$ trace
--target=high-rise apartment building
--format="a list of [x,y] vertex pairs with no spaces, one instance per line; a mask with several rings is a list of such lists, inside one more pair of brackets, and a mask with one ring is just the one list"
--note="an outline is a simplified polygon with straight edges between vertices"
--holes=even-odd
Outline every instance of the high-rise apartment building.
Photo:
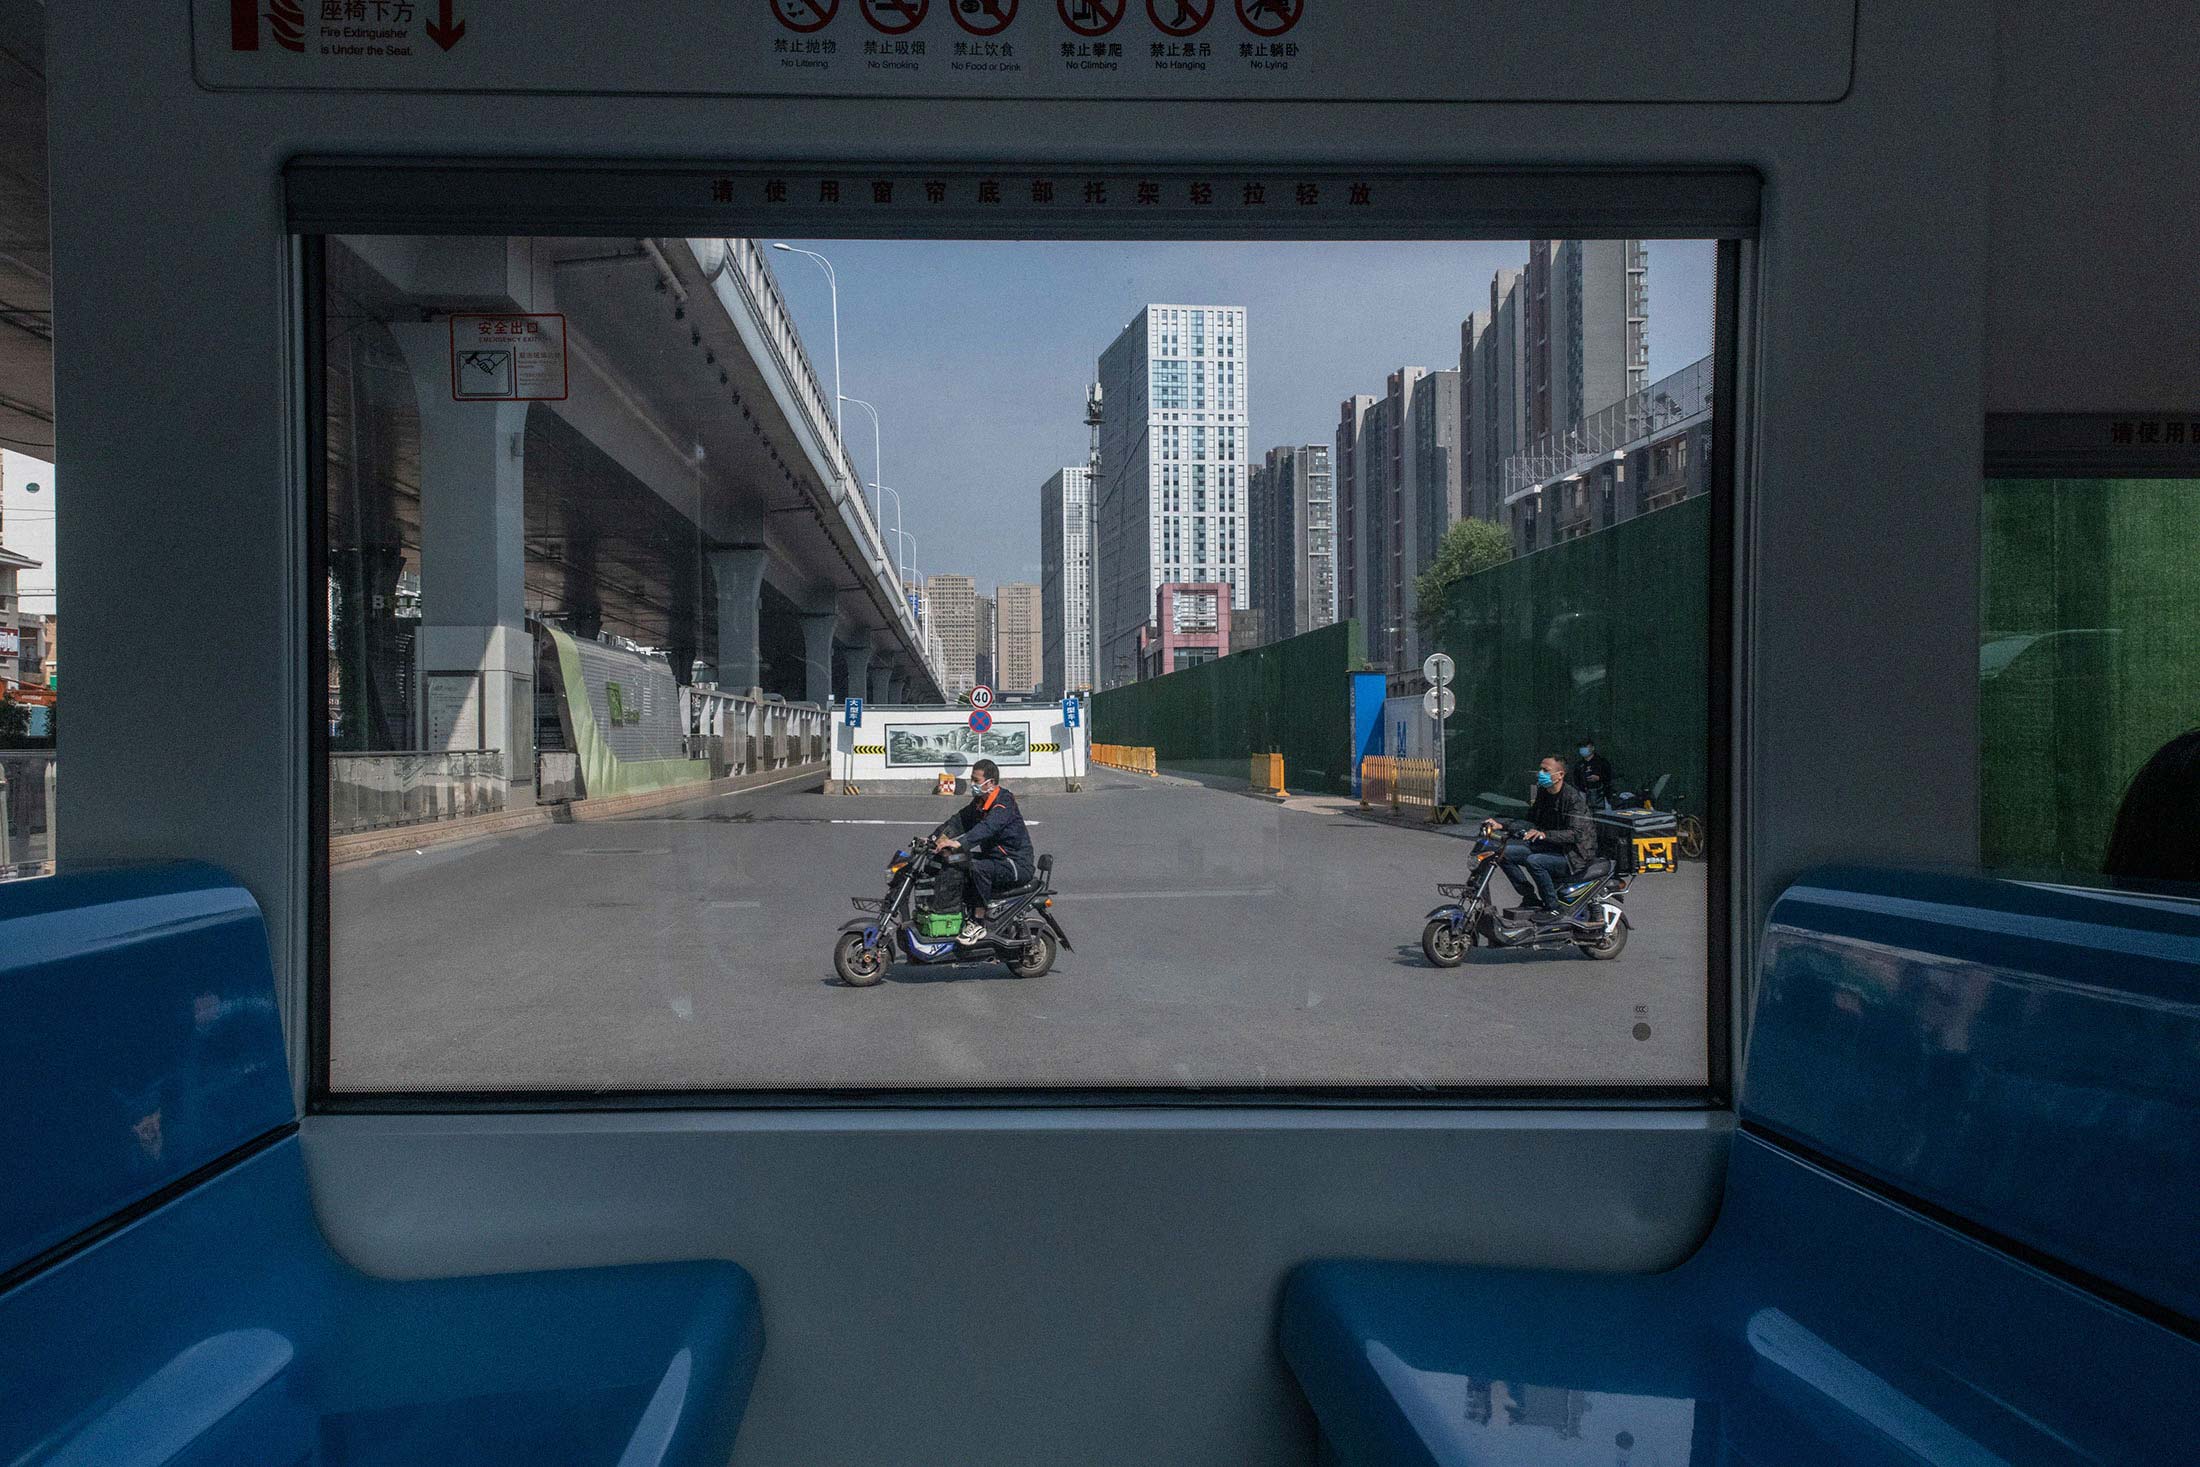
[[976,651],[975,655],[976,681],[989,687],[996,687],[999,667],[997,607],[995,598],[980,594],[975,597],[976,617]]
[[1102,411],[1099,478],[1093,487],[1095,637],[1098,686],[1110,687],[1136,680],[1140,664],[1139,631],[1149,623],[1159,586],[1168,583],[1226,584],[1235,610],[1246,607],[1249,585],[1246,480],[1247,331],[1243,307],[1148,304],[1103,352],[1099,365]]
[[1640,240],[1532,240],[1526,273],[1527,437],[1532,440],[1567,431],[1590,414],[1643,389],[1647,382],[1647,252]]
[[1465,476],[1463,491],[1474,517],[1495,521],[1503,519],[1508,460],[1524,451],[1529,440],[1527,410],[1527,359],[1523,276],[1519,270],[1498,270],[1491,279],[1487,317],[1470,317],[1462,329],[1462,412],[1472,414],[1463,429],[1470,472]]
[[1338,616],[1341,620],[1362,616],[1361,549],[1361,502],[1365,478],[1362,449],[1368,430],[1367,419],[1378,399],[1362,393],[1342,400],[1332,462],[1337,542]]
[[1087,467],[1064,466],[1041,489],[1042,688],[1051,696],[1096,687],[1093,656],[1093,557],[1091,511],[1091,470]]
[[1249,569],[1253,581],[1248,614],[1261,642],[1280,641],[1329,624],[1337,619],[1336,528],[1331,448],[1323,444],[1272,447],[1249,476]]
[[1027,583],[998,584],[993,601],[995,608],[994,648],[997,692],[1026,697],[1041,687],[1043,680],[1043,615],[1041,586]]
[[1462,487],[1459,442],[1461,374],[1456,368],[1425,373],[1414,381],[1407,394],[1402,479],[1404,505],[1400,577],[1396,584],[1396,622],[1401,627],[1398,667],[1418,667],[1424,653],[1416,617],[1418,576],[1433,560],[1447,530],[1462,514]]
[[973,577],[942,572],[925,578],[925,608],[930,636],[937,638],[940,675],[947,697],[952,698],[978,684],[979,619],[978,598]]

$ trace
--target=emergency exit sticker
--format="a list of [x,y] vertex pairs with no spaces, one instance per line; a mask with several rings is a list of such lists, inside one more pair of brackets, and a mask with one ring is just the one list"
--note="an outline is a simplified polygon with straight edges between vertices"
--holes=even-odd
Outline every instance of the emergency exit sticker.
[[455,400],[488,401],[566,400],[569,392],[569,376],[564,315],[555,313],[502,315],[464,314],[450,317],[452,395]]

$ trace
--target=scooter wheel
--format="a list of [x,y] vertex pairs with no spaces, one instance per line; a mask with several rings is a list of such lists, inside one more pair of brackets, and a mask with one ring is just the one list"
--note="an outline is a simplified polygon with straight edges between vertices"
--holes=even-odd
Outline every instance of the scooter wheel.
[[1605,935],[1597,941],[1577,944],[1582,952],[1593,960],[1606,961],[1617,957],[1625,947],[1629,929],[1625,922],[1612,914],[1608,919],[1608,927]]
[[1041,977],[1051,970],[1058,953],[1057,941],[1051,931],[1041,927],[1036,933],[1009,961],[1009,967],[1018,978],[1029,979]]
[[883,942],[867,947],[861,932],[846,932],[836,942],[833,953],[833,962],[837,974],[843,982],[852,987],[874,986],[882,980],[889,962],[888,950]]
[[1442,968],[1455,968],[1464,962],[1469,944],[1468,935],[1462,931],[1455,931],[1448,919],[1439,918],[1430,921],[1423,930],[1422,941],[1423,954],[1432,965]]

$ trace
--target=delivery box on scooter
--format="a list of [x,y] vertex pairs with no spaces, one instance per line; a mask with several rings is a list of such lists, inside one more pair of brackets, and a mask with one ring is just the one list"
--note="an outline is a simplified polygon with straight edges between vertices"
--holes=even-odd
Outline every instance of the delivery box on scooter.
[[1591,812],[1598,836],[1599,853],[1615,862],[1615,869],[1622,874],[1676,870],[1676,818],[1671,812],[1640,809],[1604,809]]

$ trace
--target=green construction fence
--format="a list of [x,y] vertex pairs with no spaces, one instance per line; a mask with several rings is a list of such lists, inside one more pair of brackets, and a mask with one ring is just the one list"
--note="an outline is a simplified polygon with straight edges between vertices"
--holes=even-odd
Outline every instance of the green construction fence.
[[1243,782],[1253,753],[1282,753],[1288,787],[1295,791],[1348,792],[1350,783],[1350,671],[1365,664],[1365,643],[1358,622],[1346,621],[1178,672],[1098,693],[1092,703],[1093,741],[1152,747],[1161,768],[1194,775],[1217,775]]
[[1984,499],[1979,703],[1981,750],[1981,841],[1984,864],[1998,870],[2086,877],[2099,872],[2118,805],[2132,776],[2166,741],[2200,725],[2200,481],[2165,479],[2002,479],[1988,481]]
[[1458,711],[1448,726],[1446,779],[1453,801],[1490,808],[1528,797],[1538,759],[1553,754],[1571,762],[1581,737],[1593,737],[1623,789],[1648,790],[1660,776],[1669,776],[1660,804],[1702,814],[1708,785],[1709,497],[1700,496],[1468,576],[1455,593],[1452,613],[1427,641],[1455,659]]

